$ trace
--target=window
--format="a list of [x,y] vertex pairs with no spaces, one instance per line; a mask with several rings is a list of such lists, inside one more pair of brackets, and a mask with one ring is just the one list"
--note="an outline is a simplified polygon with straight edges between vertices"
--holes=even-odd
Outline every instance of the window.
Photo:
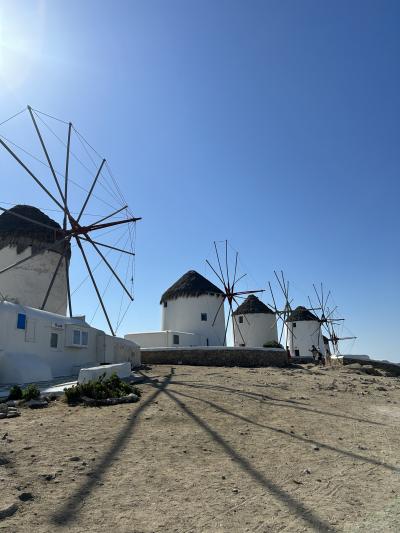
[[81,343],[81,331],[79,330],[73,330],[73,344],[76,345],[80,345]]
[[88,344],[88,332],[86,331],[82,331],[81,334],[81,343],[83,346],[87,346]]
[[296,327],[296,323],[294,321],[293,323],[293,327]]
[[207,313],[201,313],[201,321],[207,321]]
[[173,344],[178,345],[179,345],[179,335],[174,334],[173,337]]
[[295,349],[295,357],[300,357],[300,353],[299,349]]
[[168,302],[166,301],[165,302],[164,300],[163,305],[165,309],[168,305]]
[[208,294],[211,296],[213,296],[216,295],[212,292]]
[[239,323],[243,323],[243,316],[239,316]]
[[17,318],[17,329],[20,329],[25,330],[26,326],[26,315],[21,313],[18,313]]
[[58,346],[58,334],[56,333],[51,333],[50,340],[50,347],[56,349]]

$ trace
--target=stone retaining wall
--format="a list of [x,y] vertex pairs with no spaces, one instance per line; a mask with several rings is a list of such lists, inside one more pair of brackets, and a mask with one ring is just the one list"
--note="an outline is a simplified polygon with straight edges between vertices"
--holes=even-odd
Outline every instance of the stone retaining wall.
[[266,367],[270,366],[283,367],[288,364],[288,359],[286,351],[277,349],[247,348],[240,348],[201,347],[197,348],[147,348],[141,350],[141,359],[143,364],[166,364],[175,365],[179,364],[199,366],[219,366],[232,367],[236,366],[245,367]]

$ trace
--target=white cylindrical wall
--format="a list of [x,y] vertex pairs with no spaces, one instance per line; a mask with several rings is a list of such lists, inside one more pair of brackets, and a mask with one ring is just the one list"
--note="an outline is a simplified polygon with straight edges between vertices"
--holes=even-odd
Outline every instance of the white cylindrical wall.
[[[176,299],[171,299],[161,304],[162,312],[161,330],[167,330],[194,333],[204,336],[208,341],[208,345],[213,346],[222,346],[224,342],[225,330],[225,323],[224,304],[221,305],[223,296],[220,294],[206,294],[198,296],[180,297]],[[203,316],[206,315],[206,320],[202,320]],[[214,327],[212,324],[216,316]]]
[[[304,321],[288,322],[285,328],[286,332],[286,346],[289,350],[292,358],[297,356],[304,357],[312,357],[311,349],[313,344],[323,355],[325,352],[323,337],[320,327],[319,321],[309,320]],[[299,353],[295,353],[297,349]]]
[[[278,342],[278,335],[275,314],[269,313],[249,313],[251,314],[239,315],[235,315],[233,322],[234,344],[235,346],[262,347],[265,343],[272,342]],[[243,317],[243,322],[240,322],[240,317]]]
[[[42,305],[47,291],[61,255],[51,250],[45,250],[32,258],[0,275],[0,291],[2,298],[8,301],[35,308],[40,309]],[[63,259],[46,304],[44,310],[59,314],[66,315],[67,307],[67,289],[65,259]],[[0,250],[0,270],[14,264],[32,254],[32,247],[28,246],[23,252],[17,253],[17,246],[6,246]]]

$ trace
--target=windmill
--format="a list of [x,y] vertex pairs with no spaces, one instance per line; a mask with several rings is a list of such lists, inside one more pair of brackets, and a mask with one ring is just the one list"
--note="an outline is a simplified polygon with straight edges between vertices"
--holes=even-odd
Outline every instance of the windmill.
[[284,298],[284,302],[282,308],[278,308],[275,296],[273,291],[271,282],[268,280],[268,284],[273,304],[269,304],[274,311],[276,316],[276,324],[280,319],[281,325],[279,337],[279,344],[282,344],[283,336],[285,327],[289,328],[290,326],[287,320],[292,312],[292,308],[291,305],[294,299],[290,299],[289,292],[289,281],[285,279],[284,274],[282,270],[278,273],[274,269],[274,275],[280,289]]
[[[214,247],[217,264],[215,268],[207,258],[206,263],[217,277],[222,286],[223,297],[212,322],[212,326],[214,326],[218,316],[225,302],[227,302],[229,309],[225,327],[224,340],[223,344],[225,345],[230,318],[232,318],[243,343],[245,344],[244,338],[236,318],[233,312],[233,304],[239,305],[238,299],[244,299],[247,295],[264,292],[264,289],[250,290],[237,290],[238,283],[248,274],[245,273],[241,275],[238,274],[238,267],[239,255],[237,251],[235,253],[234,263],[232,265],[228,252],[228,241],[226,240],[218,243],[214,240]],[[222,254],[222,262],[218,245],[223,247]],[[233,270],[233,278],[231,275]]]
[[[332,345],[333,351],[333,355],[337,356],[340,355],[339,342],[345,340],[352,340],[358,338],[354,336],[339,336],[337,333],[337,328],[342,325],[345,319],[336,317],[337,305],[332,308],[329,305],[329,301],[331,297],[331,291],[325,292],[324,289],[322,282],[317,290],[316,284],[313,284],[313,288],[318,302],[319,307],[313,309],[322,311],[321,312],[318,318],[320,324],[319,335],[321,335],[324,327],[327,335],[326,338]],[[311,300],[309,297],[310,307],[312,304]]]
[[[122,307],[120,310],[117,327],[114,327],[104,301],[105,289],[101,290],[95,276],[95,271],[101,263],[110,275],[109,285],[112,279],[131,303],[133,299],[132,290],[127,288],[128,271],[132,271],[131,280],[133,284],[133,236],[135,232],[135,223],[140,219],[132,214],[113,176],[107,161],[98,154],[71,122],[67,122],[27,106],[17,114],[2,122],[0,126],[10,125],[18,118],[27,117],[31,130],[18,128],[13,132],[22,131],[24,141],[30,143],[28,148],[22,146],[4,136],[0,129],[0,146],[41,192],[43,200],[51,211],[56,212],[62,224],[49,224],[26,215],[15,209],[0,207],[0,211],[51,233],[60,256],[44,293],[40,308],[45,309],[58,275],[65,269],[69,315],[73,316],[72,292],[70,280],[70,257],[72,246],[78,250],[87,274],[85,280],[90,279],[98,301],[110,330],[113,336],[121,321]],[[35,258],[41,251],[32,249],[29,255],[0,269],[0,276]],[[115,239],[110,233],[125,228],[126,239]],[[45,139],[51,135],[62,144],[50,150],[50,143]],[[122,256],[127,257],[127,267],[122,274],[118,269]],[[100,213],[95,215],[88,212],[88,206],[92,210],[95,204]],[[118,261],[107,258],[116,251],[119,255]],[[77,155],[79,151],[87,155],[85,162]],[[39,148],[41,157],[37,157],[31,150]],[[72,171],[76,166],[78,179],[72,177]],[[25,184],[21,182],[20,191],[26,193]],[[106,199],[100,198],[99,188],[106,195]],[[93,257],[97,258],[97,265],[91,264]],[[56,159],[61,169],[57,168]],[[102,205],[98,207],[101,199]]]

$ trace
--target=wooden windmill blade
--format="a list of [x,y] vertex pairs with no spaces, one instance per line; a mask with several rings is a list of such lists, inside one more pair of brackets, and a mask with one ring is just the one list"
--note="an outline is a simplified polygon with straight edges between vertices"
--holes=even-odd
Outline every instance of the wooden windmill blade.
[[[246,274],[238,275],[238,252],[235,253],[234,266],[231,270],[229,264],[230,261],[228,251],[228,241],[224,240],[224,252],[225,257],[221,260],[216,240],[214,243],[214,249],[218,266],[216,269],[207,258],[206,263],[211,269],[221,283],[223,288],[221,290],[223,297],[223,302],[221,303],[213,320],[212,325],[214,327],[219,313],[220,313],[223,303],[227,302],[229,308],[225,331],[224,342],[225,344],[229,321],[232,318],[232,324],[235,324],[244,343],[245,343],[242,333],[234,314],[233,304],[238,305],[237,298],[243,298],[249,294],[264,292],[264,289],[248,290],[237,290],[236,287],[241,280],[246,276]],[[230,272],[234,271],[233,279],[231,279]],[[224,264],[225,273],[222,266]],[[246,321],[248,322],[247,316]]]
[[[86,215],[86,208],[95,196],[94,192],[101,179],[106,183],[106,179],[103,171],[106,164],[104,157],[98,167],[88,190],[75,182],[75,185],[86,192],[84,201],[81,206],[74,209],[70,209],[70,154],[79,159],[71,150],[71,142],[73,133],[79,135],[80,139],[84,139],[82,135],[74,128],[73,124],[40,112],[28,105],[27,110],[42,151],[45,158],[45,163],[20,146],[0,135],[0,144],[50,200],[60,209],[62,216],[62,226],[56,228],[48,226],[55,234],[53,245],[60,243],[63,247],[60,251],[60,256],[44,295],[40,308],[44,309],[53,290],[56,279],[61,270],[63,260],[65,265],[67,301],[70,316],[72,316],[72,297],[69,274],[70,258],[70,246],[73,240],[81,254],[86,269],[90,278],[111,333],[115,334],[110,317],[105,305],[94,274],[95,268],[91,267],[88,255],[84,250],[83,241],[88,244],[108,270],[111,276],[121,288],[124,294],[132,301],[133,296],[117,271],[100,248],[106,248],[112,251],[134,256],[131,245],[131,251],[92,239],[91,234],[97,233],[101,230],[123,226],[128,227],[141,219],[133,216],[128,216],[126,203],[121,207],[103,216],[96,222],[88,224],[81,223],[82,218]],[[66,168],[62,174],[57,171],[51,152],[38,122],[43,123],[66,149],[64,162]],[[15,148],[48,168],[56,189],[53,194],[50,189],[22,159],[16,152]],[[43,115],[64,124],[68,128],[65,134],[66,144],[44,120]],[[37,255],[33,252],[30,256],[1,270],[0,274],[5,273]],[[3,213],[7,211],[20,218],[25,218],[28,222],[46,227],[46,224],[36,221],[22,215],[0,207]],[[117,220],[113,217],[126,211],[126,217]],[[115,198],[123,197],[119,190],[119,194],[115,193]],[[71,214],[78,210],[78,216]]]

